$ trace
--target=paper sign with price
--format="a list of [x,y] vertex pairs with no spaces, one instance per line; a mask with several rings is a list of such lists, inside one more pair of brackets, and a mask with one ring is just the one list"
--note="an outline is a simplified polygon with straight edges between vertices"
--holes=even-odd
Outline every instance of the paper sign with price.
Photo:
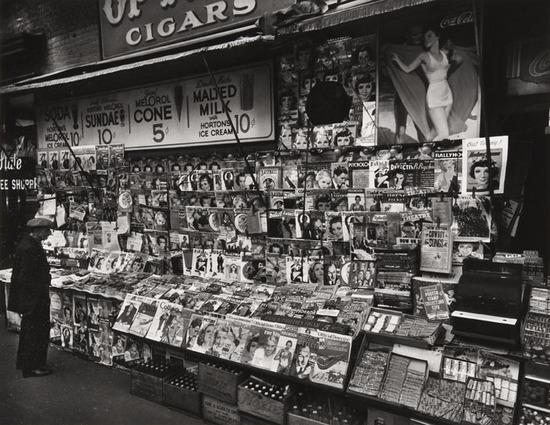
[[[247,67],[215,73],[213,79],[210,74],[156,85],[99,95],[92,98],[80,98],[39,105],[37,109],[37,129],[39,149],[56,149],[64,147],[64,136],[71,146],[124,144],[126,149],[169,148],[208,144],[229,143],[235,141],[234,128],[243,143],[274,140],[274,122],[272,80],[272,67],[268,62]],[[224,109],[229,112],[229,119]]]

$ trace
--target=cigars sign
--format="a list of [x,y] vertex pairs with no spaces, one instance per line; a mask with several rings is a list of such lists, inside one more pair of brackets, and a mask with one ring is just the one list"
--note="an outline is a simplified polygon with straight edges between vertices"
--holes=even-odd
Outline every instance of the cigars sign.
[[223,0],[219,1],[205,0],[99,0],[100,21],[103,57],[108,58],[199,37],[233,29],[253,22],[265,13],[283,9],[295,2],[291,0]]
[[[235,141],[233,127],[243,142],[273,141],[274,135],[272,79],[272,66],[268,63],[261,63],[245,68],[234,69],[214,74],[215,81],[207,75],[124,91],[39,105],[37,109],[37,136],[39,149],[55,149],[64,147],[64,137],[72,146],[124,144],[126,149],[169,148],[184,146],[227,143]],[[227,108],[232,124],[224,111],[223,102]]]

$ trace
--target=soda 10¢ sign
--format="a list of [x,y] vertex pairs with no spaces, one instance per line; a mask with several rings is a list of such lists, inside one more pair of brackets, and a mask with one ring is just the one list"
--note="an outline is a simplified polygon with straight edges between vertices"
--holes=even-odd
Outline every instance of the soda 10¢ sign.
[[92,97],[70,99],[38,105],[37,111],[38,149],[56,149],[65,147],[64,137],[71,146],[124,144],[126,149],[172,148],[182,146],[228,143],[235,141],[234,128],[243,143],[274,140],[274,123],[272,75],[272,66],[268,63],[262,63],[253,66],[205,75],[112,93],[103,94]]

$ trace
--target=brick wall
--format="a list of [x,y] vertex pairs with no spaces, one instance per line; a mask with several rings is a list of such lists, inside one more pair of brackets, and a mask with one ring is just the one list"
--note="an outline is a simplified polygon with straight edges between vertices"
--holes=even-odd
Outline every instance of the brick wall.
[[23,32],[38,33],[44,33],[46,37],[46,49],[42,57],[36,59],[41,63],[39,68],[42,73],[47,73],[70,67],[100,60],[101,53],[100,46],[98,4],[98,0],[0,0],[1,38],[8,38]]

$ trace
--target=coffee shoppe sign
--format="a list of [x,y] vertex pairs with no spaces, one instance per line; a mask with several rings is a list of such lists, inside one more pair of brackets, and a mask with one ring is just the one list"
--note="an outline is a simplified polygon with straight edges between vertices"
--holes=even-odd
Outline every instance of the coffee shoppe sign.
[[291,0],[222,0],[218,1],[206,0],[99,0],[100,21],[103,57],[107,58],[181,41],[232,29],[253,22],[265,13],[283,9],[295,2]]
[[123,144],[127,150],[138,149],[163,148],[235,142],[232,126],[224,111],[222,99],[226,106],[235,129],[243,142],[253,142],[274,140],[274,128],[272,66],[268,63],[261,63],[245,68],[234,69],[214,74],[215,82],[209,74],[201,76],[118,92],[39,105],[37,109],[37,136],[39,149],[56,149],[64,147],[64,137],[73,146]]

